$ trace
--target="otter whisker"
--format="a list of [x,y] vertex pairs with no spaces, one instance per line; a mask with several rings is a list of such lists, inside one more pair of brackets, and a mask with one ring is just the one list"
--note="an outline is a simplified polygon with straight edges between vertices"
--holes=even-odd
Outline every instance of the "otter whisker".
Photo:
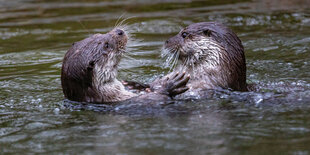
[[172,59],[170,61],[169,69],[170,67],[169,71],[170,73],[173,68],[174,68],[176,60],[177,54],[178,53],[174,53],[172,56]]
[[179,52],[174,52],[176,53],[174,59],[174,60],[170,69],[170,71],[176,67],[177,65],[177,64],[179,57]]
[[132,17],[129,17],[125,18],[116,25],[116,27],[121,27],[123,24],[123,22],[131,18],[134,18]]
[[122,20],[117,26],[118,28],[120,26],[126,21],[133,18],[136,18],[136,16],[131,16],[133,17],[128,17]]
[[171,61],[173,57],[173,53],[172,55],[169,51],[165,51],[168,49],[164,49],[164,53],[163,51],[162,54],[163,52],[162,57],[166,59],[165,60],[164,66],[167,67],[171,67],[169,66]]
[[172,52],[170,52],[172,48],[167,49],[163,47],[161,49],[161,57],[164,58],[168,57],[171,53]]
[[171,54],[170,50],[171,52],[171,49],[168,49],[162,48],[161,52],[162,50],[161,55],[162,56],[160,57],[165,58]]
[[122,56],[124,52],[125,54],[126,50],[124,49],[119,49],[118,53],[116,54],[122,54]]
[[186,58],[181,65],[180,69],[181,67],[181,71],[186,69],[184,68],[187,68],[188,58],[188,57],[186,57]]
[[123,54],[123,57],[133,60],[137,60],[137,59],[127,54]]
[[166,60],[164,64],[165,67],[169,67],[169,72],[177,66],[178,58],[179,60],[179,54],[178,50],[174,49],[176,48],[172,48],[164,49],[163,47],[161,56],[164,58],[166,58]]
[[180,26],[177,28],[179,28],[179,32],[180,31],[184,28]]
[[117,20],[114,26],[114,28],[116,28],[120,19],[127,13],[124,12]]
[[79,24],[88,32],[88,35],[91,35],[90,31],[86,28],[84,24],[79,20],[78,19]]
[[115,28],[119,28],[127,31],[128,29],[128,23],[127,23],[123,25],[119,25]]
[[171,65],[170,64],[174,56],[174,54],[171,54],[170,56],[169,54],[166,60],[166,64],[167,63],[166,65]]

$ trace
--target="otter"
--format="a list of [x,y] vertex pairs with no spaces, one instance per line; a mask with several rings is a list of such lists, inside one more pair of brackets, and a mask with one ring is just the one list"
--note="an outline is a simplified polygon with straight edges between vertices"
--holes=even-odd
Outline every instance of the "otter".
[[163,80],[164,79],[178,72],[184,71],[192,76],[191,77],[187,85],[190,89],[183,94],[181,98],[185,96],[199,96],[204,95],[205,90],[224,89],[228,89],[236,91],[248,91],[246,80],[246,63],[243,46],[240,39],[237,36],[232,30],[220,23],[216,22],[202,22],[200,23],[194,23],[183,29],[176,35],[167,40],[164,44],[162,52],[162,55],[167,58],[168,63],[174,70],[170,73],[162,78],[158,78],[147,86],[151,88],[151,90],[162,88]]
[[143,95],[136,94],[125,89],[124,85],[117,79],[117,69],[122,56],[125,52],[128,38],[126,32],[121,28],[116,28],[105,34],[95,34],[81,41],[74,43],[64,56],[61,73],[61,83],[64,95],[68,99],[72,101],[95,103],[109,103],[127,100],[131,98],[144,99],[156,99],[156,100],[169,98],[184,92],[189,88],[185,85],[189,81],[189,76],[185,76],[185,72],[175,74],[166,78],[162,82],[162,87]]
[[[235,33],[229,28],[218,22],[203,22],[192,24],[182,30],[176,35],[167,40],[164,45],[163,56],[166,56],[173,66],[175,61],[177,64],[174,71],[165,76],[170,76],[177,72],[184,71],[190,74],[191,78],[187,85],[190,89],[185,93],[194,95],[199,94],[201,90],[222,88],[225,89],[230,89],[236,91],[248,91],[246,80],[246,63],[244,51],[244,48],[241,41]],[[157,79],[150,85],[153,89],[161,85],[157,84],[162,82],[162,79]]]

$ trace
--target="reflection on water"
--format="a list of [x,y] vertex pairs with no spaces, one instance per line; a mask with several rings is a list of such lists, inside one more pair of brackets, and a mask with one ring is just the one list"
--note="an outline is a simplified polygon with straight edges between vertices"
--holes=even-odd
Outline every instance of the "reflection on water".
[[[155,0],[101,1],[93,0],[89,1],[75,0],[70,1],[46,0],[18,0],[10,1],[0,0],[0,147],[1,153],[41,153],[138,154],[174,154],[178,153],[213,154],[285,153],[292,154],[309,154],[310,136],[310,63],[310,13],[308,0],[269,0],[210,1],[170,0],[169,1]],[[123,18],[134,17],[126,21],[131,33],[131,37],[127,55],[123,59],[120,66],[119,78],[148,82],[169,71],[161,65],[165,62],[159,58],[161,46],[166,39],[175,34],[183,27],[195,22],[208,21],[220,21],[232,28],[242,40],[245,47],[248,71],[248,82],[257,84],[260,91],[242,93],[223,90],[214,93],[210,99],[200,100],[178,101],[171,103],[154,103],[148,106],[144,103],[123,103],[114,107],[90,105],[68,107],[63,101],[63,96],[60,84],[60,69],[63,56],[72,43],[82,39],[94,33],[104,33],[112,29],[121,15]]]

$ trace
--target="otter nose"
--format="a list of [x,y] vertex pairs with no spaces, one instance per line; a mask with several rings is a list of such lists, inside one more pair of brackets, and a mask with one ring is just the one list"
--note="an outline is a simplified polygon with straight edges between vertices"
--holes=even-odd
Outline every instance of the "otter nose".
[[168,44],[169,42],[169,40],[166,40],[165,43]]
[[124,34],[124,31],[119,29],[118,30],[117,28],[116,33],[121,36],[122,35]]

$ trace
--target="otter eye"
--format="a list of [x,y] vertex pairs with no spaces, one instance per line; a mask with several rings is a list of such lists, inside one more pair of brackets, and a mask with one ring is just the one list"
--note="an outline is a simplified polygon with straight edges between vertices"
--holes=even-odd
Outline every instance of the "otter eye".
[[109,48],[110,47],[109,43],[105,43],[104,46],[105,48]]
[[210,37],[211,33],[211,30],[207,29],[208,30],[204,30],[203,32],[206,36]]
[[184,38],[186,38],[189,34],[186,32],[184,32],[180,35]]

